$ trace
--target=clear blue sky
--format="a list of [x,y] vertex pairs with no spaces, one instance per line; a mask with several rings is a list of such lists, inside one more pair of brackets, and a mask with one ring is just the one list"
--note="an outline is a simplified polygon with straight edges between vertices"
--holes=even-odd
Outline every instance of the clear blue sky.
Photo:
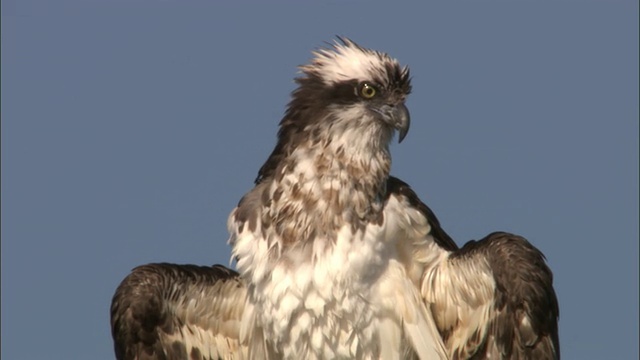
[[109,302],[118,283],[135,265],[159,261],[202,264],[229,263],[226,216],[248,189],[275,142],[276,129],[294,85],[295,67],[308,61],[311,50],[338,35],[345,35],[366,46],[388,52],[412,69],[414,91],[408,104],[412,114],[412,129],[403,144],[393,146],[393,173],[411,184],[459,244],[500,229],[522,234],[545,253],[554,272],[561,309],[561,342],[564,359],[632,359],[638,356],[638,1],[457,1],[407,2],[333,1],[318,6],[287,1],[266,5],[245,2],[221,5],[213,1],[2,0],[2,348],[2,359],[113,359],[109,322]]

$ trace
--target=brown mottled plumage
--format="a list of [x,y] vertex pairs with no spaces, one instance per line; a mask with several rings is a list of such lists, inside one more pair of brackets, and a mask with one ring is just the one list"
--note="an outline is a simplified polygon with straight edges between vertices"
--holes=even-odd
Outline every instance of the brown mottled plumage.
[[541,252],[520,236],[498,232],[458,248],[431,211],[407,184],[389,174],[391,163],[389,144],[396,130],[401,141],[409,130],[409,114],[404,102],[411,90],[409,70],[386,54],[364,48],[345,38],[331,48],[317,50],[309,64],[301,67],[302,73],[280,126],[277,144],[259,171],[255,187],[244,196],[229,217],[230,242],[239,274],[218,265],[211,268],[183,265],[153,264],[136,268],[117,289],[112,305],[112,327],[117,359],[205,359],[224,358],[275,359],[372,358],[395,359],[559,359],[558,304],[552,284],[552,275]]

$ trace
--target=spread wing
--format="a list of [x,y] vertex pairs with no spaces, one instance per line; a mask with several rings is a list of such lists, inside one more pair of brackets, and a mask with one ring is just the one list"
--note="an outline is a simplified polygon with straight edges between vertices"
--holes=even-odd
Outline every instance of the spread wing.
[[239,343],[240,322],[244,308],[246,293],[246,287],[236,272],[220,265],[209,267],[190,265],[162,264],[143,265],[136,268],[122,281],[113,298],[111,308],[111,322],[116,358],[120,360],[147,359],[188,359],[201,360],[246,358],[246,348]]
[[411,229],[416,236],[405,244],[402,251],[406,254],[405,265],[414,282],[419,288],[426,305],[431,310],[437,326],[452,359],[560,359],[557,323],[559,314],[557,298],[552,285],[552,274],[542,253],[522,237],[504,232],[495,232],[478,241],[471,241],[459,249],[442,228],[434,214],[416,195],[407,184],[395,178],[390,178],[388,186],[388,197],[404,205]]

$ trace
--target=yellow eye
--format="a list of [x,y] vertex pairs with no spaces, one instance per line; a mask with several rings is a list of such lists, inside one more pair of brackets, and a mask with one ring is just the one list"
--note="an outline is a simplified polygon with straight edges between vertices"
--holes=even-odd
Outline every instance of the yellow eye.
[[360,90],[360,94],[363,98],[368,99],[370,99],[374,97],[377,93],[377,92],[376,88],[372,85],[368,83],[363,83],[361,86]]

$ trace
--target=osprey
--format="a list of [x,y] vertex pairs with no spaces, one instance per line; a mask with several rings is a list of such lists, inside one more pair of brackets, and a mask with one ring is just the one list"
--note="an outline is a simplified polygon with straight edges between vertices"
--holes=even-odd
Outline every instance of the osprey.
[[111,323],[117,359],[415,359],[559,359],[558,304],[552,284],[552,275],[541,252],[520,236],[499,231],[459,248],[441,226],[434,214],[406,183],[390,175],[391,158],[389,147],[396,131],[401,142],[409,131],[410,117],[404,102],[411,90],[409,70],[385,53],[366,49],[347,39],[340,38],[332,46],[315,51],[312,61],[304,66],[279,129],[276,147],[259,171],[254,187],[243,197],[228,218],[230,241],[238,272],[216,265],[212,267],[166,264],[151,264],[138,267],[119,285],[111,305]]

